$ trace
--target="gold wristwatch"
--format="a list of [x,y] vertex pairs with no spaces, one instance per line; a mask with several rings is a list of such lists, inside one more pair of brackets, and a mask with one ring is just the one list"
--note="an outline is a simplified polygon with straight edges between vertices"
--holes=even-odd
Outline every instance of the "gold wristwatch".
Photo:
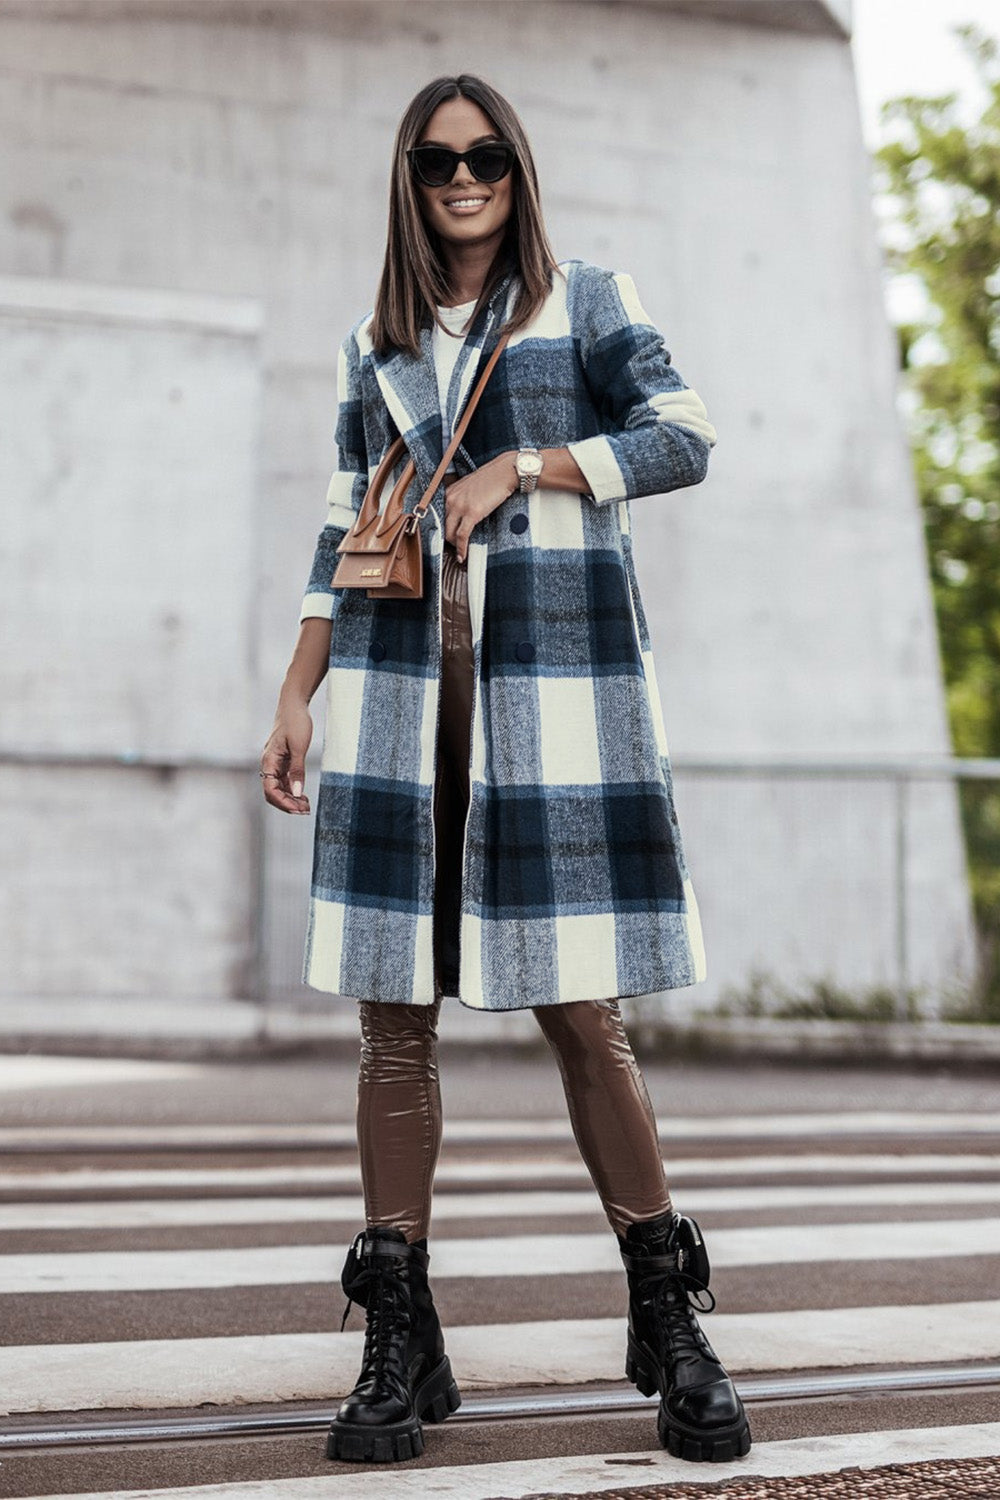
[[514,462],[519,479],[518,492],[524,494],[530,494],[535,490],[539,476],[542,472],[543,462],[540,449],[528,447],[521,447]]

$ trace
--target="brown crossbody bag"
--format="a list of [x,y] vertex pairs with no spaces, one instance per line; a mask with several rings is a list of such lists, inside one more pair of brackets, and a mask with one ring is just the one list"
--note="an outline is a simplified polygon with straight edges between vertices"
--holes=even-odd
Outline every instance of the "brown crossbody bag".
[[417,506],[410,513],[403,510],[405,495],[417,472],[411,458],[394,487],[383,512],[379,513],[380,499],[389,474],[407,451],[403,438],[397,437],[379,464],[354,523],[337,548],[340,559],[330,585],[335,588],[366,588],[369,597],[420,599],[423,595],[423,558],[419,526],[451,462],[500,355],[511,334],[505,332],[500,339],[478,381],[433,478]]

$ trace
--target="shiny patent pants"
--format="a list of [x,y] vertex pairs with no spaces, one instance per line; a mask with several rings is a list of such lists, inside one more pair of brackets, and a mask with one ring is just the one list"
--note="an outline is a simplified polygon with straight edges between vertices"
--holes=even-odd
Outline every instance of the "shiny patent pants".
[[[434,810],[436,849],[434,952],[437,996],[432,1005],[409,1005],[376,1001],[360,1002],[361,1043],[357,1104],[357,1128],[367,1223],[399,1227],[410,1242],[428,1235],[433,1178],[441,1146],[442,1116],[437,1057],[437,1028],[442,996],[457,989],[462,846],[469,792],[468,753],[472,711],[473,655],[467,596],[467,576],[451,544],[445,544],[442,562],[442,636],[441,697]],[[534,1007],[532,1011],[558,1063],[575,1138],[613,1230],[623,1235],[630,1223],[672,1211],[652,1106],[623,1023],[617,999],[596,999]]]

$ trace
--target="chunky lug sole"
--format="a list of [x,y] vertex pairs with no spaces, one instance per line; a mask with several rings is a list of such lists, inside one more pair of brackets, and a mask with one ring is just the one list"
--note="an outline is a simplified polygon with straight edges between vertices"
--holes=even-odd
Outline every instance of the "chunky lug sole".
[[725,1462],[748,1453],[752,1445],[749,1423],[740,1401],[741,1416],[733,1423],[708,1429],[693,1427],[667,1412],[660,1389],[658,1369],[629,1333],[626,1358],[626,1376],[644,1396],[661,1395],[657,1426],[660,1444],[675,1457],[692,1461]]
[[424,1450],[421,1420],[436,1423],[443,1421],[461,1405],[461,1396],[453,1376],[447,1354],[414,1390],[414,1415],[396,1423],[370,1427],[334,1420],[328,1434],[326,1453],[329,1459],[352,1462],[393,1462],[420,1456]]

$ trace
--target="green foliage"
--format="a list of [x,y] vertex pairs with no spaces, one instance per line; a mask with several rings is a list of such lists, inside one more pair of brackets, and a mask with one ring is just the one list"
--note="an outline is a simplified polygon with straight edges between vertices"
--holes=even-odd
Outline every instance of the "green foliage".
[[783,1019],[838,1020],[888,1022],[897,1020],[916,1021],[925,1013],[920,992],[911,988],[901,998],[888,986],[873,986],[855,994],[822,977],[812,979],[797,991],[779,983],[773,975],[759,970],[754,972],[744,990],[731,986],[724,990],[712,1013],[719,1016]]
[[[916,474],[924,518],[952,737],[957,755],[1000,757],[1000,45],[975,26],[955,28],[972,63],[985,100],[978,120],[963,122],[954,93],[934,98],[902,97],[885,103],[881,116],[891,136],[874,154],[876,184],[889,217],[886,265],[924,290],[926,315],[897,329]],[[1000,1019],[1000,789],[988,782],[962,785],[962,810],[984,970],[979,1019]]]

